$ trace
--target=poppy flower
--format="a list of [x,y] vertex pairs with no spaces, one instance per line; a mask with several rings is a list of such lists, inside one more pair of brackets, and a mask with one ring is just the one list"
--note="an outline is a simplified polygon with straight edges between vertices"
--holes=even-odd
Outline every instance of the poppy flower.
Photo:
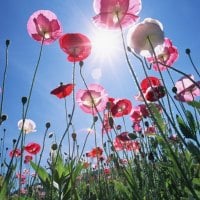
[[111,109],[111,112],[113,117],[121,117],[125,115],[127,115],[131,112],[132,106],[132,104],[130,100],[126,99],[116,99],[114,102],[114,104]]
[[116,151],[124,150],[131,151],[139,151],[140,147],[140,145],[138,141],[134,141],[132,140],[128,137],[128,133],[126,134],[124,134],[125,132],[123,133],[124,135],[121,137],[122,136],[118,137],[118,135],[113,141],[113,146]]
[[139,19],[138,14],[141,10],[141,0],[94,0],[93,6],[94,10],[97,15],[93,17],[93,20],[95,24],[99,27],[109,29],[117,29],[121,26],[123,27],[127,27],[129,26]]
[[[163,44],[164,40],[164,36],[163,27],[161,23],[157,20],[149,18],[145,18],[143,22],[137,24],[131,28],[128,32],[127,37],[127,41],[128,45],[135,53],[140,54],[140,55],[145,57],[149,57],[153,55],[154,48],[155,48],[159,45]],[[149,41],[150,39],[150,43]]]
[[68,96],[72,93],[73,90],[75,85],[73,84],[69,84],[63,85],[63,83],[61,83],[60,86],[51,91],[51,94],[55,95],[59,98],[62,99],[60,98],[64,98]]
[[131,139],[128,134],[128,132],[124,132],[120,133],[120,134],[116,136],[116,138],[123,142],[130,141]]
[[140,143],[137,141],[130,141],[126,143],[125,149],[128,151],[130,151],[139,152],[139,151],[141,148]]
[[91,51],[91,42],[89,39],[89,38],[82,34],[78,33],[71,33],[67,34],[64,34],[59,40],[60,48],[68,55],[67,59],[71,62],[83,61],[85,59],[90,55]]
[[[19,122],[18,120],[18,126],[19,130],[22,130],[23,132],[23,133],[27,134],[31,132],[36,132],[36,125],[34,121],[30,119],[25,119],[23,122],[22,118]],[[23,131],[22,129],[23,127]]]
[[98,157],[102,156],[103,153],[103,149],[100,147],[95,147],[97,148],[93,148],[91,151],[86,153],[86,157],[95,158],[93,157]]
[[111,131],[112,129],[112,127],[110,125],[109,118],[109,114],[107,113],[105,113],[103,118],[102,133],[107,133]]
[[38,154],[41,148],[39,144],[32,142],[28,144],[24,147],[24,150],[31,154],[35,155]]
[[35,40],[47,45],[52,43],[56,40],[62,35],[62,31],[61,24],[54,13],[48,10],[39,10],[35,12],[30,16],[30,17],[27,24],[27,29],[30,36],[31,37]]
[[155,77],[148,77],[144,79],[143,79],[141,83],[140,82],[140,86],[146,100],[152,102],[156,101],[161,98],[165,96],[165,92],[164,85],[163,87],[159,79]]
[[156,130],[155,126],[149,126],[145,129],[144,134],[147,136],[155,136],[156,134]]
[[105,90],[101,85],[97,84],[92,84],[88,86],[88,90],[83,90],[81,89],[77,91],[76,97],[76,101],[84,112],[89,113],[94,115],[98,112],[96,111],[100,112],[104,110],[108,101],[108,95]]
[[[174,46],[173,45],[171,40],[167,38],[165,38],[163,45],[159,45],[159,46],[155,48],[156,58],[154,56],[146,58],[148,62],[153,64],[152,66],[155,71],[163,71],[167,69],[167,67],[165,65],[170,66],[176,61],[179,55],[178,52],[177,48]],[[157,64],[156,59],[159,62],[161,62]],[[161,63],[165,64],[164,65],[160,64]]]
[[103,171],[105,175],[109,175],[111,172],[110,168],[106,167],[103,169]]
[[21,150],[19,149],[15,149],[9,152],[9,156],[12,158],[13,157],[17,157],[21,156]]
[[33,158],[31,155],[26,155],[24,161],[25,164],[29,163]]
[[[175,99],[179,101],[185,102],[189,102],[194,101],[194,98],[198,96],[200,96],[200,81],[196,82],[196,84],[193,83],[189,78],[184,76],[175,83],[175,86],[177,90],[176,92]],[[193,75],[189,75],[189,77],[193,80],[194,80],[194,76]],[[198,85],[199,87],[196,86]]]

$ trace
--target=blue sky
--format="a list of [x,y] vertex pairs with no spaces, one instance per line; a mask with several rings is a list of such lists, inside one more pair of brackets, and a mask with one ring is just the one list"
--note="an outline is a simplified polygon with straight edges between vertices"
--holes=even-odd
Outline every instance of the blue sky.
[[[5,40],[10,38],[11,42],[9,50],[9,63],[5,91],[5,100],[3,110],[9,118],[0,128],[0,134],[2,134],[3,127],[7,129],[6,138],[6,146],[10,147],[12,139],[18,136],[17,122],[21,119],[21,96],[27,96],[30,86],[33,72],[39,53],[40,44],[30,38],[27,32],[26,26],[28,19],[33,12],[43,9],[48,9],[55,13],[59,19],[63,27],[64,33],[74,33],[78,32],[86,35],[90,38],[94,38],[96,28],[93,24],[91,19],[95,14],[92,6],[93,0],[36,0],[32,1],[22,0],[18,1],[14,0],[2,0],[0,10],[0,15],[1,19],[0,26],[0,75],[1,85],[5,60]],[[34,120],[37,126],[37,132],[27,136],[27,142],[32,141],[41,142],[43,136],[46,122],[51,122],[51,126],[50,130],[56,133],[58,141],[66,127],[65,122],[64,101],[58,99],[54,96],[50,95],[50,91],[59,85],[60,82],[71,83],[72,74],[72,64],[66,60],[66,56],[59,47],[58,41],[56,43],[44,47],[43,53],[34,88],[30,107],[27,118]],[[162,1],[156,0],[142,0],[142,10],[139,15],[141,20],[147,17],[158,19],[163,24],[164,28],[165,36],[171,39],[174,45],[178,48],[180,56],[174,66],[188,73],[193,73],[191,65],[185,54],[185,49],[190,48],[192,52],[192,56],[197,66],[200,61],[199,53],[200,45],[200,11],[200,0],[187,1],[189,0],[179,0],[175,1],[171,0]],[[128,98],[136,105],[133,96],[137,94],[137,91],[128,69],[122,49],[120,37],[116,42],[118,46],[109,53],[104,58],[98,52],[92,51],[92,54],[85,62],[83,73],[88,84],[96,82],[103,85],[111,97]],[[86,133],[84,130],[92,124],[92,117],[82,112],[77,105],[73,122],[78,136],[78,143],[81,145]],[[138,79],[141,80],[144,76],[137,61],[132,59]],[[77,70],[76,80],[77,88],[84,88],[84,87]],[[94,142],[94,136],[90,136],[86,150],[90,150],[93,146]],[[102,72],[100,79],[94,79],[94,71]],[[48,150],[52,140],[47,139],[46,150]],[[174,73],[174,80],[180,79],[180,75]],[[71,97],[67,99],[70,112]],[[156,75],[156,71],[149,74]],[[118,34],[114,31],[113,35]]]

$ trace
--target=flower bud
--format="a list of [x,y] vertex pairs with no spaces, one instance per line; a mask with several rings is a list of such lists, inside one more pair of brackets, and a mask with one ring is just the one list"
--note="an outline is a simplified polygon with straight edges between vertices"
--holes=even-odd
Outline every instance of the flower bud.
[[76,133],[72,133],[73,142],[74,141],[76,141],[76,138],[77,134]]
[[25,105],[27,101],[27,97],[22,97],[22,99],[21,100],[23,105]]
[[51,149],[55,151],[56,149],[57,151],[58,146],[55,142],[53,145],[52,143]]
[[47,121],[46,126],[47,129],[50,128],[51,125],[49,121],[48,123]]
[[191,51],[188,47],[185,51],[186,54],[190,54]]
[[8,47],[10,43],[10,40],[7,39],[6,42],[6,46]]

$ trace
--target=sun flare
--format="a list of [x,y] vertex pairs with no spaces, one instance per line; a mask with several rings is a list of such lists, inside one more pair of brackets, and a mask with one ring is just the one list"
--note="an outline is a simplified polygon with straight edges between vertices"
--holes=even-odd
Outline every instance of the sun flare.
[[103,61],[109,58],[109,59],[116,58],[118,54],[121,47],[121,41],[120,34],[117,32],[109,31],[97,30],[99,31],[95,31],[92,38],[91,37],[92,46],[92,50],[94,54],[95,57]]

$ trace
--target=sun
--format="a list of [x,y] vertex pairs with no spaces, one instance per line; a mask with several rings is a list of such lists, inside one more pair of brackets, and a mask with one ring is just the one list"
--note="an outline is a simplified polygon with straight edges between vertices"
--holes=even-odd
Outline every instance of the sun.
[[93,56],[97,59],[101,61],[113,59],[116,59],[119,54],[119,51],[122,50],[122,44],[121,40],[120,33],[115,31],[96,30],[95,30],[91,38],[92,48]]

